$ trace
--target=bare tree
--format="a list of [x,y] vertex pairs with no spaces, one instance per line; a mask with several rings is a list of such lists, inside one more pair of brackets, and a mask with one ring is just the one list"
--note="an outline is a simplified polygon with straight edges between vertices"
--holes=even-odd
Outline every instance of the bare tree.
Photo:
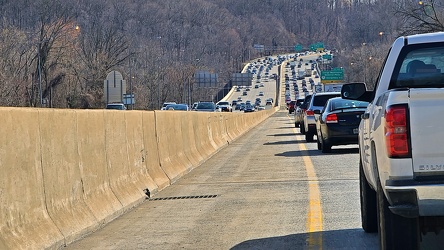
[[[390,43],[400,32],[407,33],[443,31],[443,6],[439,0],[414,1],[410,0],[354,0],[350,1],[330,0],[299,1],[291,0],[154,0],[146,1],[132,0],[35,0],[18,0],[14,1],[0,1],[1,26],[0,35],[0,79],[4,82],[0,87],[0,104],[11,106],[40,106],[42,101],[48,100],[49,107],[89,108],[103,107],[103,81],[110,70],[119,70],[131,85],[131,90],[137,97],[135,109],[156,109],[164,101],[177,101],[207,99],[216,93],[218,89],[200,89],[194,85],[193,74],[200,69],[219,74],[220,89],[224,87],[234,72],[239,72],[245,61],[264,55],[252,48],[254,44],[262,44],[269,48],[288,48],[283,50],[271,49],[267,53],[276,54],[293,52],[293,45],[301,44],[306,48],[313,42],[323,42],[327,48],[338,48],[335,63],[349,69],[356,68],[357,72],[346,72],[351,80],[362,80],[364,71],[366,81],[373,81],[377,67]],[[367,68],[350,67],[350,63],[355,63],[364,42],[372,60],[366,63]]]
[[396,14],[400,16],[405,24],[403,28],[403,35],[420,33],[427,33],[431,32],[444,31],[444,6],[442,1],[430,0],[426,0],[422,1],[406,1],[408,2],[398,4]]
[[123,66],[131,56],[128,52],[129,42],[121,26],[114,23],[113,16],[107,16],[104,10],[105,6],[99,4],[90,6],[90,14],[81,24],[79,38],[79,61],[76,65],[75,71],[80,82],[80,91],[68,97],[70,107],[94,108],[103,107],[103,81],[110,70],[117,70]]
[[32,78],[30,65],[29,64],[36,49],[36,47],[30,46],[25,33],[12,26],[5,26],[0,32],[0,53],[2,56],[0,59],[0,68],[3,69],[0,73],[0,80],[2,83],[0,86],[0,105],[5,106],[28,106],[27,100],[33,99],[32,94],[37,92],[33,91],[36,87]]

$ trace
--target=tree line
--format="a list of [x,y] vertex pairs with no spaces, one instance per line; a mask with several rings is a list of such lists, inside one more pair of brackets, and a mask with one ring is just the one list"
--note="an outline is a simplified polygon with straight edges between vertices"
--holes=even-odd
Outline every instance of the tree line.
[[75,0],[71,1],[55,0],[2,0],[0,4],[1,17],[0,24],[0,106],[24,107],[85,108],[104,108],[104,83],[107,73],[113,70],[121,72],[136,100],[135,109],[153,110],[166,101],[188,102],[213,99],[219,89],[199,89],[194,83],[195,71],[203,70],[218,74],[220,88],[224,87],[234,73],[240,72],[246,61],[265,55],[254,48],[253,44],[259,44],[272,48],[285,47],[289,51],[268,51],[268,53],[291,53],[294,45],[301,44],[305,47],[314,42],[322,42],[335,53],[334,65],[345,68],[347,81],[362,81],[364,76],[366,82],[372,83],[392,41],[400,35],[443,30],[443,6],[439,1],[383,0],[319,0],[307,1],[285,0],[146,0]]

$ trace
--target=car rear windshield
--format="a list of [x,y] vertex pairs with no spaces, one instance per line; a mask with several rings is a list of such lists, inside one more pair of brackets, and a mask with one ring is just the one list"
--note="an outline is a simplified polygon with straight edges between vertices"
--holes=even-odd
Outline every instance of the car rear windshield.
[[331,110],[337,110],[355,108],[365,108],[367,107],[369,103],[368,102],[352,100],[339,99],[341,98],[337,99],[331,100]]
[[391,80],[391,88],[402,87],[422,88],[431,87],[444,87],[444,76],[443,72],[444,68],[444,43],[427,43],[425,44],[407,46],[402,50],[399,61],[397,62],[394,73]]
[[214,104],[212,103],[199,103],[197,107],[199,109],[212,109],[214,108]]
[[341,96],[337,94],[334,95],[315,95],[313,101],[313,106],[321,106],[323,107],[330,98]]

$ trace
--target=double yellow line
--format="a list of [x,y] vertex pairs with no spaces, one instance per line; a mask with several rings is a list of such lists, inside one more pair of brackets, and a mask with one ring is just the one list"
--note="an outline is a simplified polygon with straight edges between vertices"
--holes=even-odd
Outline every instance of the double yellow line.
[[[323,219],[319,186],[318,184],[319,182],[315,171],[314,166],[308,154],[303,153],[302,157],[305,165],[308,180],[309,188],[309,208],[307,216],[306,226],[306,230],[309,234],[308,241],[308,249],[322,249],[322,241]],[[300,152],[307,152],[306,144],[300,142],[299,147]],[[293,130],[296,131],[296,129]]]

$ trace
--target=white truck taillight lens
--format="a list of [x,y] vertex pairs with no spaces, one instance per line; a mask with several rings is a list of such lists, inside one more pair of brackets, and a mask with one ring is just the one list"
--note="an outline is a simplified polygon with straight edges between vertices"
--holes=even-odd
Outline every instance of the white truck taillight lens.
[[394,158],[408,157],[410,152],[409,151],[408,135],[407,122],[407,105],[395,105],[387,108],[385,114],[386,123],[385,126],[385,131],[387,152],[389,157]]
[[306,110],[306,115],[309,116],[314,116],[314,111],[312,110]]

